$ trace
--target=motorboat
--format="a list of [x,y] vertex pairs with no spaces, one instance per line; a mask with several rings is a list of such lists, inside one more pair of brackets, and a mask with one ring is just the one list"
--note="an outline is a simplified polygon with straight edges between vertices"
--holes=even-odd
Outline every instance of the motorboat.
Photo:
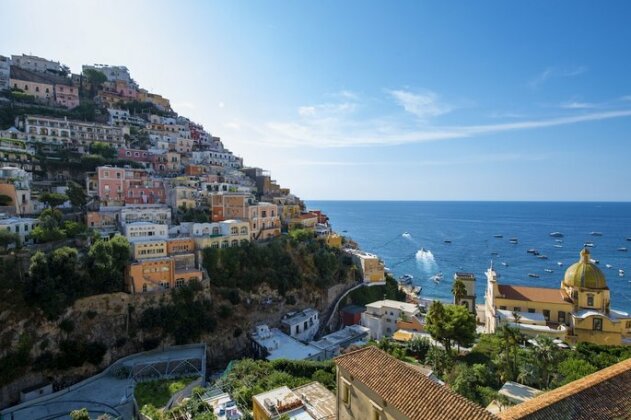
[[501,265],[505,267],[508,267],[508,263],[504,262],[501,262]]
[[589,235],[594,236],[603,236],[602,232],[593,231],[589,233],[591,234]]
[[551,269],[546,268],[546,269],[543,270],[548,273],[552,273],[555,272]]
[[624,271],[623,269],[619,269],[618,272],[620,277],[623,277],[624,275]]
[[512,244],[518,244],[518,239],[516,238],[512,238],[508,241]]
[[553,246],[556,248],[563,248],[563,246],[559,244],[554,244]]
[[616,250],[623,252],[627,252],[628,249],[625,247],[621,247]]
[[500,255],[496,252],[493,252],[492,251],[491,256],[497,256]]
[[563,233],[559,232],[551,232],[549,235],[549,236],[557,238],[561,238],[564,237]]
[[627,241],[631,241],[631,237],[627,237],[626,239]]
[[495,234],[497,235],[493,235],[493,237],[499,239],[503,238],[503,235],[499,234]]
[[599,260],[597,259],[590,258],[590,262],[593,264],[599,264]]
[[558,266],[563,266],[563,262],[560,261],[558,262],[557,263]]
[[443,278],[444,276],[442,272],[440,272],[430,277],[430,281],[431,280],[435,283],[439,283]]
[[546,260],[549,258],[545,255],[537,255],[538,260],[539,259]]
[[450,240],[444,240],[444,243],[446,244],[450,244],[453,242]]
[[585,242],[584,245],[584,247],[593,247],[595,246],[593,242]]
[[530,249],[528,249],[527,252],[528,254],[537,255],[540,253],[535,249],[533,248]]
[[563,239],[556,239],[555,241],[559,243],[563,243]]
[[609,269],[613,268],[614,267],[610,264],[606,264],[605,267]]
[[532,273],[528,273],[528,277],[535,278],[539,278],[540,276],[538,274]]

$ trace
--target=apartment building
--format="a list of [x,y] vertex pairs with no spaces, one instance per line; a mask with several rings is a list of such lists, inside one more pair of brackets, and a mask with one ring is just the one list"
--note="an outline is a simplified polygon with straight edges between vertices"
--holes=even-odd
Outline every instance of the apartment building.
[[171,221],[172,211],[170,207],[166,206],[157,206],[148,205],[144,206],[125,206],[120,209],[120,222],[122,226],[124,226],[130,223],[141,222],[148,222],[158,224],[170,225]]
[[162,224],[147,222],[132,222],[134,223],[129,223],[124,226],[124,233],[128,240],[132,241],[136,240],[163,239],[168,239],[168,227],[166,224]]
[[198,250],[206,248],[226,248],[241,245],[250,241],[249,222],[237,220],[226,220],[226,221],[207,223],[192,223],[191,234]]
[[366,309],[361,315],[361,325],[370,329],[370,339],[379,340],[383,337],[390,337],[399,329],[422,331],[423,325],[418,317],[420,313],[419,305],[392,300],[381,300],[366,305]]
[[278,206],[274,204],[265,202],[261,202],[248,206],[248,219],[250,223],[250,229],[252,240],[263,240],[275,237],[280,236],[281,232],[280,219],[278,213]]
[[363,281],[368,283],[383,282],[385,281],[385,267],[383,263],[377,255],[358,250],[349,250],[349,252],[362,277]]
[[106,143],[117,149],[124,147],[125,143],[124,135],[129,133],[128,127],[113,127],[106,125],[95,123],[70,120],[66,118],[59,118],[29,115],[25,118],[24,126],[28,141],[41,144],[67,148],[81,152],[85,152],[89,150],[90,145],[96,142]]

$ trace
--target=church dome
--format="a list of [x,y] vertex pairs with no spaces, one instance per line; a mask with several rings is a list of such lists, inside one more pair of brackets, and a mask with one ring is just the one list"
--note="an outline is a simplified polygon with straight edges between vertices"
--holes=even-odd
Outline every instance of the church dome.
[[595,289],[607,289],[607,283],[604,275],[600,269],[595,264],[590,261],[590,254],[588,249],[584,248],[580,254],[580,260],[572,265],[566,270],[563,282],[563,285],[569,287]]

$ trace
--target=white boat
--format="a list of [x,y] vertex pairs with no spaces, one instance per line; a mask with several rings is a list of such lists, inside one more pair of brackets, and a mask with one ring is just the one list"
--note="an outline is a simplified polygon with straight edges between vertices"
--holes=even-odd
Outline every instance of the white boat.
[[430,281],[431,280],[435,283],[439,283],[443,278],[444,276],[442,272],[440,272],[430,277]]
[[589,233],[591,234],[589,235],[596,236],[601,236],[603,235],[602,232],[593,231]]
[[545,255],[537,255],[537,258],[540,259],[546,260],[549,258]]
[[548,273],[552,273],[555,272],[551,269],[547,269],[547,268],[543,270]]
[[494,238],[499,238],[497,239],[503,238],[503,235],[499,234],[493,235]]
[[538,278],[541,277],[537,274],[532,273],[528,273],[528,277],[534,278]]
[[558,266],[563,266],[563,262],[560,261],[558,262],[557,263]]
[[622,277],[624,276],[624,271],[623,269],[619,269],[619,276]]
[[450,240],[444,240],[444,243],[446,244],[450,244],[453,242]]
[[628,250],[626,247],[621,247],[617,249],[618,251],[625,252]]
[[501,265],[505,267],[509,266],[507,265],[509,264],[505,262],[501,262]]
[[564,236],[563,233],[559,232],[551,232],[549,235],[549,236],[557,238],[562,238]]
[[590,258],[590,262],[593,264],[599,264],[599,260],[597,259]]
[[516,238],[512,238],[508,241],[512,244],[516,244],[518,243],[518,239]]
[[553,246],[556,248],[563,248],[563,246],[559,244],[554,244]]
[[584,247],[593,247],[595,246],[593,242],[585,242],[584,245]]
[[605,267],[609,269],[613,268],[614,267],[610,264],[606,264]]
[[555,241],[559,243],[563,243],[563,239],[556,239]]

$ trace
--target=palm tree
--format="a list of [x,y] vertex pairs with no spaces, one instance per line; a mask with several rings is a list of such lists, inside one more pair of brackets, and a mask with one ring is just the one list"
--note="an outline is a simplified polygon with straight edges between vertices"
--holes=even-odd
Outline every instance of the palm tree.
[[506,364],[506,369],[507,377],[511,378],[511,380],[515,379],[517,372],[517,363],[518,349],[520,338],[520,331],[505,324],[502,327],[499,334],[503,344],[503,351]]
[[465,284],[459,279],[455,279],[453,283],[451,291],[454,297],[454,302],[455,304],[459,304],[461,298],[462,298],[467,295],[467,292]]
[[537,369],[540,389],[547,389],[549,386],[551,378],[551,370],[556,364],[560,356],[559,350],[553,342],[553,340],[549,337],[544,336],[540,337],[537,337],[537,346],[534,347],[533,352],[534,359]]

